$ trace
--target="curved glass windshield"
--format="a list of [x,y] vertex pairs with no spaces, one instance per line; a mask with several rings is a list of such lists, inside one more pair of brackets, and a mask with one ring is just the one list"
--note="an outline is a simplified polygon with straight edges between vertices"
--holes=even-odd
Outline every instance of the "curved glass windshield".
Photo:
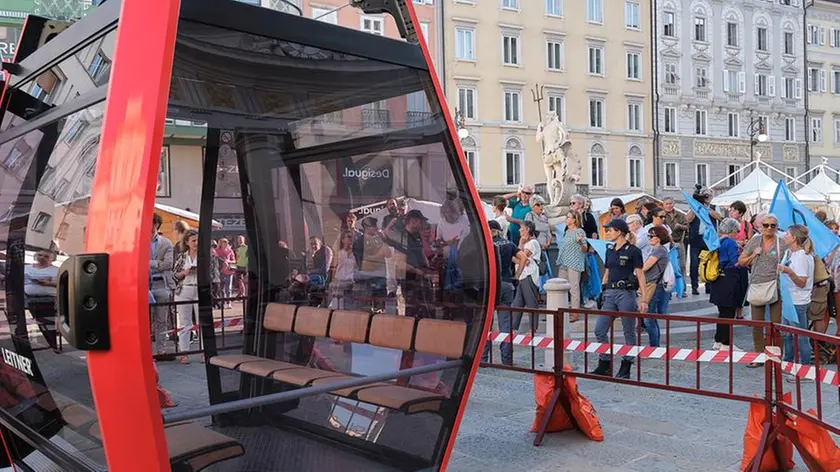
[[[177,181],[199,183],[202,173],[198,166],[176,171],[177,162],[193,154],[182,139],[167,146],[172,192],[158,202],[201,212],[199,265],[210,269],[206,299],[202,298],[202,278],[198,279],[197,299],[209,397],[186,400],[180,408],[227,402],[310,386],[454,361],[438,371],[403,376],[373,385],[222,415],[217,430],[237,437],[246,447],[242,470],[318,469],[331,467],[343,470],[419,470],[439,464],[461,401],[468,371],[478,346],[488,302],[488,261],[476,204],[472,199],[428,71],[182,20],[179,29],[169,103],[170,123],[201,123],[203,158],[202,201],[178,189]],[[288,432],[295,428],[348,445],[361,455]],[[274,451],[258,447],[263,441],[288,445]],[[271,368],[279,365],[287,366],[285,374]],[[233,362],[237,355],[253,363]],[[177,381],[163,385],[177,391]]]

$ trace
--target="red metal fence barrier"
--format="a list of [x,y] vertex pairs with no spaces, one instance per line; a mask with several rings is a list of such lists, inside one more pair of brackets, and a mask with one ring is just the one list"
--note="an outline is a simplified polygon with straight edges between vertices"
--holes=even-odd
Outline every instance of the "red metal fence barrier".
[[[481,366],[537,374],[553,374],[555,389],[551,402],[546,408],[534,441],[535,446],[541,445],[551,413],[559,403],[568,410],[568,406],[562,402],[563,377],[570,377],[609,382],[764,405],[768,412],[757,457],[761,457],[774,443],[774,437],[784,436],[792,441],[811,470],[821,470],[816,459],[812,457],[788,426],[792,418],[802,417],[835,434],[840,434],[840,428],[828,422],[824,411],[825,388],[835,388],[840,393],[840,379],[836,368],[840,363],[840,338],[764,321],[599,311],[563,308],[555,310],[503,307],[497,307],[496,317],[517,313],[530,313],[527,323],[522,319],[523,332],[501,332],[490,329],[487,341],[495,346],[485,350],[487,362],[482,362]],[[701,345],[703,325],[719,324],[729,331],[729,339],[733,341],[735,328],[762,329],[767,346],[764,353],[708,349]],[[629,380],[587,373],[592,354],[612,354],[609,372],[614,372],[614,355],[630,356],[635,360]],[[750,363],[764,364],[764,391],[745,391],[738,386],[735,365]],[[701,380],[701,364],[722,364],[727,371],[727,382],[723,388],[714,388]],[[660,325],[662,346],[640,346],[643,333],[642,320],[657,320]],[[632,320],[637,342],[632,345],[616,344],[615,321],[623,318]],[[607,342],[598,342],[590,332],[594,324],[589,318],[611,317]],[[642,378],[642,362],[659,362],[664,364],[664,374],[658,379]],[[816,351],[813,365],[800,361],[799,344],[797,339],[807,338]],[[573,339],[572,333],[567,333],[565,319],[569,315],[577,315],[583,327],[582,339]],[[814,380],[815,413],[806,412],[808,395],[803,397],[803,380]],[[496,346],[510,345],[513,363],[509,365],[494,362]],[[683,374],[674,380],[674,366],[693,362],[693,379],[687,380]],[[793,358],[787,362],[781,357],[783,335],[793,339]],[[583,371],[565,371],[563,368],[570,356],[583,356]],[[553,366],[539,366],[537,350],[553,349]],[[538,330],[546,316],[551,316],[551,326],[556,337],[540,334]],[[681,330],[695,338],[677,342],[672,335],[675,324],[682,324]],[[795,400],[790,403],[782,402],[786,383],[794,384]],[[758,470],[759,463],[754,457],[747,470]],[[520,362],[527,359],[526,365],[517,365],[516,348]],[[529,349],[529,356],[521,356],[522,348]],[[835,370],[826,367],[829,363],[834,364]],[[783,382],[785,374],[792,380]],[[538,321],[532,322],[531,315]]]

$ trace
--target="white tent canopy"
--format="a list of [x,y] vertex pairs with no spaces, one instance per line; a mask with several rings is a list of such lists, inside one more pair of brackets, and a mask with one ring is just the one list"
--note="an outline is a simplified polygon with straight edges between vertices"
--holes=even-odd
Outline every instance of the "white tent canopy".
[[769,204],[773,198],[778,184],[756,165],[755,169],[735,186],[717,196],[712,199],[712,204],[727,207],[736,201],[741,201],[747,205],[764,204]]
[[[801,189],[794,193],[798,200],[803,203],[817,203],[840,202],[840,185],[831,178],[826,171],[826,164],[822,164],[813,169],[809,170],[806,174],[811,172],[817,169],[817,173],[811,181],[804,185]],[[832,172],[837,173],[832,169],[828,169]]]

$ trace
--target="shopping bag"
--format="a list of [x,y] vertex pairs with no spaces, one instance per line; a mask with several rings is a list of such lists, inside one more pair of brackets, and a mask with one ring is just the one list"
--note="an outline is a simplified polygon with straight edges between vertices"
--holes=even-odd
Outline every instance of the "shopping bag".
[[[750,403],[748,418],[744,436],[744,453],[740,470],[745,471],[752,460],[757,454],[768,412],[767,404],[761,403]],[[793,444],[787,439],[779,436],[775,441],[781,454],[786,469],[794,468],[793,455]],[[759,472],[773,472],[782,469],[778,463],[772,445],[766,451],[761,460]],[[784,394],[782,402],[791,403],[791,392]]]
[[[534,374],[534,393],[536,408],[536,413],[534,421],[530,431],[536,433],[538,429],[554,393],[555,382],[555,378],[553,374]],[[573,424],[566,413],[561,403],[558,402],[551,414],[547,427],[546,432],[558,432],[573,429]]]
[[[813,457],[823,470],[828,471],[835,471],[840,469],[840,448],[838,448],[828,431],[808,418],[803,416],[799,416],[789,421],[788,426],[794,431],[801,446]],[[809,409],[808,413],[816,417],[816,413],[813,409]]]

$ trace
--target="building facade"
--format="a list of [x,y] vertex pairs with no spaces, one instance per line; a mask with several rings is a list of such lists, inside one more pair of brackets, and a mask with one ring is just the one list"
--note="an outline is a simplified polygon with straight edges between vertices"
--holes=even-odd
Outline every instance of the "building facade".
[[[444,32],[446,48],[446,85],[448,102],[462,117],[470,134],[462,143],[475,180],[484,196],[514,191],[520,185],[546,182],[539,143],[535,139],[536,126],[549,110],[555,111],[571,132],[572,150],[583,166],[582,178],[592,195],[636,192],[653,189],[651,94],[650,2],[643,0],[621,1],[621,8],[614,8],[619,0],[493,0],[489,1],[457,0],[447,3]],[[541,93],[542,101],[535,102],[535,92]]]
[[825,157],[829,165],[837,170],[840,166],[840,0],[817,0],[806,8],[806,49],[808,69],[806,90],[808,102],[808,134],[811,167],[820,164]]
[[[806,136],[804,90],[804,41],[802,23],[803,8],[800,0],[766,1],[761,0],[695,1],[656,0],[656,54],[660,59],[656,65],[656,105],[658,190],[660,194],[677,196],[682,188],[690,192],[695,183],[710,186],[732,173],[736,173],[714,188],[719,191],[737,184],[746,172],[740,170],[757,157],[786,173],[797,174],[805,170]],[[767,142],[757,142],[761,132],[768,136]]]

